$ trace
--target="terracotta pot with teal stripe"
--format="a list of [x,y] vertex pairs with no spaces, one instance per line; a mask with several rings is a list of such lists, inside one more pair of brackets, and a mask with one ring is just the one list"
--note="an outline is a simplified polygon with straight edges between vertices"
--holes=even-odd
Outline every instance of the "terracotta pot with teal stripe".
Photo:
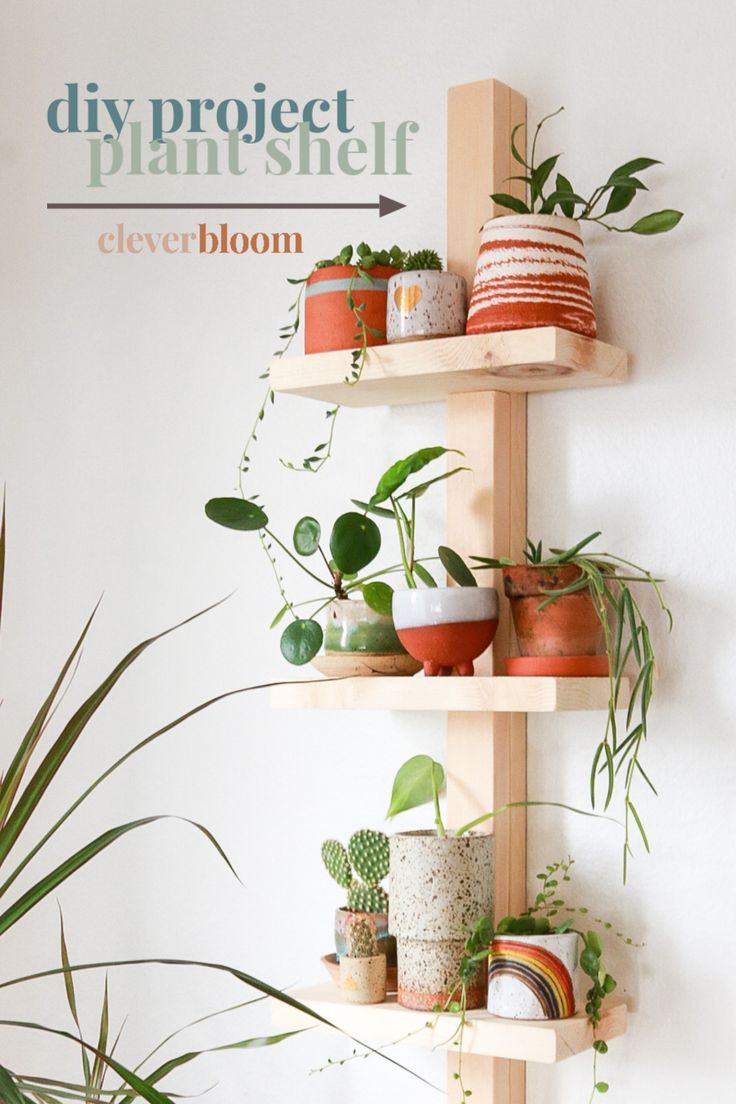
[[389,278],[399,270],[390,266],[377,266],[370,270],[371,283],[359,276],[354,265],[323,267],[314,271],[306,283],[304,315],[305,354],[356,348],[362,343],[356,336],[356,319],[347,304],[347,292],[353,280],[352,294],[356,306],[366,304],[362,316],[368,327],[380,333],[380,337],[367,331],[367,345],[386,344],[387,287]]

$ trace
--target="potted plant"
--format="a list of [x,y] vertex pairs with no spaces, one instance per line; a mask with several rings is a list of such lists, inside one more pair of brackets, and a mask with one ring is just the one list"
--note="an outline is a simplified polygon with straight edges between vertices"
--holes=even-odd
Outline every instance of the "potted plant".
[[[444,827],[439,800],[446,776],[441,764],[426,755],[415,755],[401,766],[394,779],[387,820],[407,810],[432,803],[435,830],[398,833],[390,837],[390,879],[389,930],[397,939],[398,1001],[410,1008],[453,1010],[469,932],[480,917],[494,916],[494,837],[475,830],[511,808],[544,806],[558,808],[597,819],[601,816],[559,802],[523,801],[510,803],[482,814],[451,832]],[[462,969],[465,1008],[485,1007],[487,951]]]
[[467,289],[464,277],[443,271],[443,263],[437,251],[428,249],[408,253],[403,257],[402,271],[392,276],[388,282],[388,308],[386,330],[388,343],[461,335],[465,331]]
[[370,924],[365,917],[355,915],[350,921],[347,936],[348,941],[347,952],[341,956],[339,968],[341,988],[347,1001],[351,1003],[370,1004],[381,1003],[386,999],[387,983],[387,962],[386,955],[379,951],[376,937]]
[[[672,615],[664,600],[660,580],[644,568],[611,553],[585,551],[601,532],[595,532],[567,549],[552,548],[545,558],[541,542],[528,541],[523,565],[505,558],[472,557],[478,569],[501,568],[521,655],[508,660],[508,674],[567,675],[601,674],[609,679],[609,703],[604,737],[596,748],[590,778],[591,801],[595,804],[599,773],[603,773],[607,781],[606,809],[612,799],[616,776],[624,769],[625,812],[624,877],[630,852],[630,827],[635,823],[647,851],[650,845],[632,797],[633,784],[639,777],[656,793],[639,759],[647,735],[648,713],[654,690],[655,658],[649,625],[634,590],[641,584],[652,589],[671,629]],[[623,678],[628,663],[634,664],[635,674],[623,734],[619,729],[616,716]]]
[[[361,577],[362,570],[373,562],[381,547],[381,531],[371,518],[353,511],[339,515],[331,530],[328,543],[329,556],[322,546],[322,530],[318,520],[310,516],[301,517],[294,528],[291,548],[271,530],[265,509],[252,500],[228,497],[209,500],[205,507],[206,516],[219,525],[240,531],[257,532],[262,546],[269,560],[283,603],[270,624],[273,629],[288,614],[292,619],[282,633],[280,643],[282,655],[290,664],[301,665],[313,661],[324,674],[415,674],[420,665],[406,653],[395,632],[386,598],[387,586],[376,577],[400,570],[398,563]],[[323,589],[323,595],[296,603],[288,597],[277,559],[277,550],[298,566],[306,576]],[[317,618],[325,608],[328,612],[326,632]],[[298,607],[315,606],[310,616],[299,616]],[[314,570],[308,564],[316,556],[321,566]],[[326,646],[326,657],[316,658],[324,642]]]
[[537,163],[536,154],[538,138],[544,123],[564,109],[560,109],[540,120],[534,135],[529,162],[517,148],[514,137],[522,124],[512,130],[511,153],[524,172],[510,179],[521,180],[528,186],[528,202],[505,193],[492,193],[493,202],[515,213],[488,219],[481,231],[481,243],[468,314],[466,332],[472,334],[542,326],[556,326],[595,338],[596,324],[580,222],[593,222],[613,232],[652,235],[673,230],[683,213],[668,208],[642,217],[629,226],[621,227],[608,219],[629,207],[639,191],[647,189],[638,174],[660,162],[641,156],[618,167],[586,198],[579,194],[565,176],[555,170],[560,155],[553,155]]
[[347,904],[336,910],[334,930],[337,963],[347,951],[349,927],[356,917],[365,918],[390,968],[396,968],[396,944],[388,929],[388,895],[381,883],[387,878],[389,871],[389,842],[386,834],[368,829],[361,829],[352,834],[346,848],[340,841],[333,839],[324,841],[321,848],[321,857],[327,871],[336,883],[347,891]]
[[423,664],[425,675],[473,675],[473,662],[492,642],[498,623],[498,594],[493,588],[479,588],[471,572],[456,553],[443,546],[437,551],[444,566],[461,585],[457,587],[438,587],[433,577],[416,557],[416,500],[434,484],[467,469],[458,467],[402,491],[409,478],[451,451],[439,445],[422,449],[395,463],[382,475],[368,503],[353,500],[355,504],[368,511],[393,521],[396,527],[407,589],[392,593],[392,611],[398,637],[408,652]]

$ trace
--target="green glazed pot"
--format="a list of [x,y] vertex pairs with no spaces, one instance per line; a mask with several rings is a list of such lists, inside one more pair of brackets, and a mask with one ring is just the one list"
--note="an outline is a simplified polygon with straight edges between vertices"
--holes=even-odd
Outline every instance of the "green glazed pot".
[[391,617],[374,612],[363,600],[351,599],[337,599],[328,606],[324,640],[325,653],[358,653],[378,655],[405,655],[406,651],[399,640]]

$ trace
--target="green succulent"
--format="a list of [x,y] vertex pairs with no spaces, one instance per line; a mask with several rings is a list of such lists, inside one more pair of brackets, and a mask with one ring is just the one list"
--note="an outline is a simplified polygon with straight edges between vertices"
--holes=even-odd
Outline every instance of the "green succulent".
[[324,865],[331,877],[342,887],[348,890],[347,906],[351,911],[384,912],[388,910],[388,896],[379,883],[389,874],[389,838],[383,833],[368,829],[362,829],[355,832],[349,839],[347,848],[337,840],[327,840],[322,844],[321,853]]
[[404,256],[403,263],[403,271],[427,270],[442,271],[444,266],[441,258],[435,250],[428,249],[408,253]]
[[372,924],[365,918],[355,918],[348,928],[348,958],[367,958],[376,956],[379,952],[377,942]]

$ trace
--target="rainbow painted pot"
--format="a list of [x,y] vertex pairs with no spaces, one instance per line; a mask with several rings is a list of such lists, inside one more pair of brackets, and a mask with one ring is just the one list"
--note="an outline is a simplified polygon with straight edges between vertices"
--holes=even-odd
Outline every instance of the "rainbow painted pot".
[[576,974],[578,962],[579,936],[570,932],[561,934],[497,936],[492,942],[488,986],[488,1010],[494,1015],[506,1018],[541,1020],[563,1019],[573,1016],[576,1010]]
[[492,642],[498,625],[498,595],[495,589],[482,587],[450,587],[443,588],[411,589],[395,592],[393,598],[393,620],[399,639],[410,655],[423,663],[425,676],[450,675],[472,676],[474,672],[473,660],[486,650]]

